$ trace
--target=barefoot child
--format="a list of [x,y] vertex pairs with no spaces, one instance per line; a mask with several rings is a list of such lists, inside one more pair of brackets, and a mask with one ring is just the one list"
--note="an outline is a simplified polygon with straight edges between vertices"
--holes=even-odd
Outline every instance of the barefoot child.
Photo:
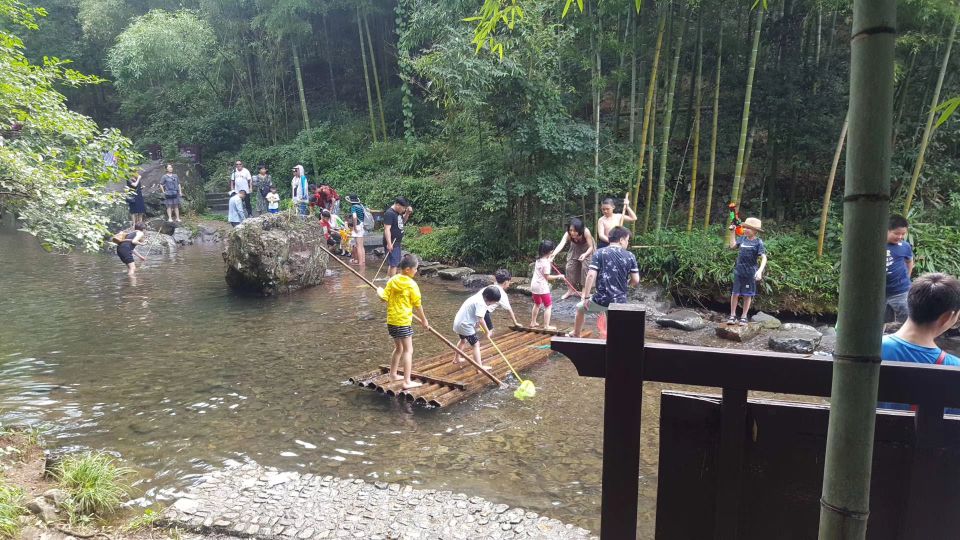
[[[515,326],[520,326],[509,300],[506,290],[511,286],[512,279],[512,275],[510,271],[506,269],[500,269],[495,272],[494,276],[496,283],[496,287],[499,289],[501,296],[498,304],[488,307],[488,310],[484,317],[485,322],[489,331],[487,335],[492,336],[494,331],[494,325],[492,321],[491,313],[496,310],[498,306],[504,308],[509,314],[512,319]],[[482,297],[483,291],[480,291],[473,296],[478,297]]]
[[[391,357],[390,376],[393,381],[404,380],[402,387],[405,390],[421,386],[423,383],[411,380],[413,347],[412,337],[413,335],[412,324],[414,309],[425,328],[429,329],[429,325],[421,303],[421,294],[417,284],[413,279],[418,269],[418,261],[414,256],[407,254],[399,264],[400,272],[389,280],[385,287],[377,289],[378,294],[387,304],[387,331],[394,341],[394,350]],[[403,363],[403,376],[397,374],[401,359]]]
[[[498,304],[501,296],[500,290],[495,286],[488,286],[478,295],[471,296],[463,303],[456,316],[453,326],[453,331],[459,335],[458,349],[466,353],[468,350],[465,344],[473,348],[472,354],[476,364],[488,369],[482,363],[479,339],[476,333],[476,328],[479,324],[487,334],[490,330],[487,326],[484,318],[488,312],[489,307]],[[459,354],[455,354],[453,362],[458,363],[463,362]]]
[[[734,233],[730,233],[729,248],[739,250],[738,257],[735,264],[733,286],[730,303],[730,315],[727,321],[728,325],[738,324],[737,309],[740,297],[743,296],[743,312],[738,325],[745,326],[749,321],[748,315],[753,298],[756,294],[756,287],[757,281],[761,280],[767,261],[766,249],[762,240],[758,238],[757,234],[762,232],[760,219],[749,217],[742,224],[744,235],[738,239]],[[757,262],[760,258],[760,264],[758,269]],[[729,225],[733,231],[734,225]]]
[[538,249],[538,259],[535,263],[530,286],[533,302],[530,327],[538,327],[537,318],[542,305],[544,312],[544,328],[550,330],[556,329],[550,325],[552,310],[552,298],[549,282],[564,277],[559,274],[551,274],[552,254],[555,246],[552,240],[543,240]]
[[[627,303],[627,286],[636,286],[639,282],[639,271],[635,255],[627,250],[630,232],[625,228],[619,226],[611,229],[609,235],[610,245],[595,252],[591,260],[581,295],[581,300],[577,305],[574,330],[569,336],[580,337],[585,319],[587,313],[605,313],[611,303]],[[596,291],[591,297],[590,293],[596,283]]]
[[598,243],[597,248],[606,247],[612,243],[608,236],[610,231],[617,226],[622,226],[626,222],[633,222],[637,220],[636,215],[633,210],[629,207],[629,198],[624,199],[624,213],[614,213],[615,203],[614,199],[610,198],[605,198],[601,204],[601,211],[602,215],[598,220],[597,227]]

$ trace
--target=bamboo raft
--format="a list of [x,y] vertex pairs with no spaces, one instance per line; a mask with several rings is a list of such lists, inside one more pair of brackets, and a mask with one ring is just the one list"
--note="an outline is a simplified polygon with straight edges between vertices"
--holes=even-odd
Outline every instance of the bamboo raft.
[[[395,396],[422,406],[445,407],[464,400],[497,385],[467,362],[453,364],[453,352],[446,351],[430,357],[414,360],[411,378],[424,383],[422,386],[406,390],[402,389],[403,381],[393,381],[388,377],[389,365],[382,365],[375,370],[351,377],[350,382],[364,388],[369,388],[388,396]],[[550,338],[564,332],[540,329],[511,326],[510,331],[502,334],[495,334],[494,340],[518,372],[547,359],[552,352],[549,348]],[[490,366],[490,373],[503,380],[512,372],[485,336],[481,336],[481,354],[485,365]]]

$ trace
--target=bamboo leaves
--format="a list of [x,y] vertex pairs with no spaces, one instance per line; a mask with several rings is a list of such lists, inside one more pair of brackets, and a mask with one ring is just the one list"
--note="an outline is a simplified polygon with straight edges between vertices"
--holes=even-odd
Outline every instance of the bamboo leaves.
[[934,127],[938,128],[948,120],[960,106],[960,95],[946,100],[934,109],[937,112],[941,112],[941,116],[937,121]]

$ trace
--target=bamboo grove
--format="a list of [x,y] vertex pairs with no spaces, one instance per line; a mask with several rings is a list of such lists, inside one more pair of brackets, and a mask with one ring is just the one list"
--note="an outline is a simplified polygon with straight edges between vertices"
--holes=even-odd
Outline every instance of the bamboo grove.
[[[724,222],[729,201],[782,230],[788,229],[828,239],[840,236],[839,204],[829,196],[842,190],[852,6],[844,0],[603,0],[274,0],[37,0],[48,12],[36,33],[24,36],[28,57],[70,57],[78,69],[110,80],[93,88],[64,89],[74,108],[130,135],[142,151],[156,144],[172,153],[178,144],[201,144],[213,180],[236,158],[270,161],[275,170],[301,160],[319,177],[375,198],[392,191],[391,184],[420,181],[424,207],[444,208],[431,217],[440,225],[457,223],[461,249],[493,257],[516,255],[572,215],[594,222],[600,198],[629,192],[638,212],[637,232],[665,228],[698,229]],[[893,209],[930,222],[955,223],[960,217],[960,118],[939,123],[939,114],[960,91],[955,46],[959,10],[950,0],[901,0],[898,5],[892,166]],[[494,225],[473,223],[476,212],[491,214]]]

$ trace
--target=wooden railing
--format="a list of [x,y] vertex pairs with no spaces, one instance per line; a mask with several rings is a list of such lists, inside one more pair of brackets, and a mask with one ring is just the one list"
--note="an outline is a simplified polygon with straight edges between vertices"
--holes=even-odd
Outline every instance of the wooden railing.
[[[634,305],[612,305],[608,317],[608,340],[557,337],[552,340],[552,349],[569,357],[581,376],[605,378],[601,520],[601,538],[608,539],[636,538],[641,426],[642,385],[646,381],[722,388],[718,479],[716,493],[715,538],[738,538],[737,526],[743,499],[740,482],[744,457],[748,391],[830,397],[833,360],[813,356],[694,347],[671,344],[644,344],[645,313]],[[911,537],[942,538],[938,525],[943,517],[935,515],[936,505],[926,505],[931,493],[939,490],[936,463],[946,424],[943,414],[944,407],[960,407],[960,369],[944,366],[882,362],[878,401],[918,404],[905,521]]]

